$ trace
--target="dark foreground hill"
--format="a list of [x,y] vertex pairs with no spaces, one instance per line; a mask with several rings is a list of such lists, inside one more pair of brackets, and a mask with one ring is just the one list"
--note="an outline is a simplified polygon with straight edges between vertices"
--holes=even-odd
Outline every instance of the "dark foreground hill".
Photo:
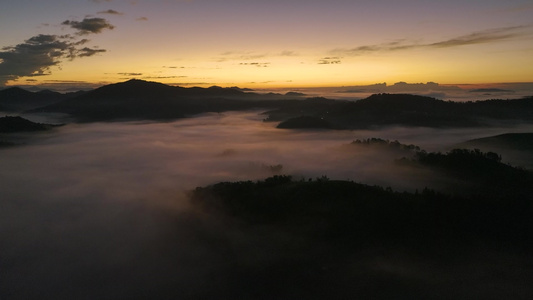
[[[226,182],[195,189],[190,199],[207,217],[222,223],[240,241],[255,241],[257,247],[254,253],[258,260],[244,261],[230,254],[227,259],[233,262],[224,277],[215,281],[223,287],[223,297],[251,297],[260,295],[265,299],[289,299],[294,298],[317,299],[331,298],[340,299],[441,299],[464,298],[493,299],[505,298],[526,299],[533,296],[533,288],[527,283],[533,280],[533,267],[530,263],[530,252],[533,248],[532,197],[509,197],[484,194],[467,196],[439,193],[426,189],[416,193],[397,192],[379,187],[344,181],[336,181],[320,178],[313,180],[294,180],[289,176],[275,176],[262,181]],[[205,289],[207,296],[212,291]]]
[[21,141],[20,137],[14,137],[13,134],[18,133],[22,133],[41,132],[49,130],[60,125],[56,125],[37,123],[28,120],[18,116],[7,116],[3,117],[0,117],[0,147],[9,147],[19,145]]

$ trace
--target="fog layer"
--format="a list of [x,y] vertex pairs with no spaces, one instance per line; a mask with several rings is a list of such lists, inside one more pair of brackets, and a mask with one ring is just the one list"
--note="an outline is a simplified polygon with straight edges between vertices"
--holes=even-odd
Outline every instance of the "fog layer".
[[5,295],[6,299],[43,298],[112,299],[128,297],[146,298],[168,294],[194,297],[201,292],[207,281],[219,282],[211,276],[221,276],[219,270],[229,268],[227,257],[240,257],[243,262],[260,267],[277,257],[292,254],[274,254],[282,244],[291,243],[283,233],[268,233],[278,243],[266,244],[262,239],[243,238],[239,232],[227,231],[210,220],[207,224],[189,206],[185,192],[196,187],[221,181],[254,180],[281,173],[303,178],[327,177],[410,190],[431,185],[433,179],[424,174],[404,173],[393,168],[394,155],[369,151],[340,149],[355,139],[377,137],[418,145],[429,151],[446,150],[450,145],[470,139],[508,132],[532,131],[533,127],[456,130],[443,130],[419,128],[395,128],[377,131],[297,131],[274,129],[276,124],[261,122],[262,116],[255,111],[206,115],[167,123],[112,123],[70,124],[46,133],[23,137],[24,145],[0,150],[0,241],[0,295]]

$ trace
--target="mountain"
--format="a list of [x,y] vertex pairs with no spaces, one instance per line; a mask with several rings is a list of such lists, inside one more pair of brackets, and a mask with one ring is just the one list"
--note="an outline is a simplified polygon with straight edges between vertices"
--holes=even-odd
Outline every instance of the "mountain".
[[367,98],[355,102],[315,98],[302,99],[292,95],[270,94],[259,94],[232,88],[224,88],[216,86],[208,88],[193,87],[189,88],[170,86],[160,83],[133,79],[125,82],[107,85],[80,95],[73,95],[69,98],[34,110],[40,112],[58,112],[71,114],[76,120],[85,122],[127,120],[166,120],[180,118],[206,112],[217,112],[235,110],[268,109],[266,121],[285,121],[295,118],[301,118],[290,121],[289,128],[334,128],[355,129],[388,126],[459,127],[491,126],[495,122],[533,122],[533,97],[515,100],[491,100],[463,103],[439,100],[434,98],[407,94],[375,94]]
[[15,112],[21,112],[27,110],[35,109],[35,108],[52,104],[68,98],[71,94],[62,94],[48,90],[44,90],[39,92],[30,92],[18,87],[14,87],[0,90],[0,109],[4,111]]
[[388,126],[450,127],[467,127],[490,126],[496,123],[504,123],[533,122],[533,97],[514,100],[490,100],[464,103],[440,100],[429,97],[406,94],[374,94],[367,98],[354,102],[324,100],[316,101],[301,101],[266,113],[269,121],[282,121],[303,115],[311,116],[322,119],[330,123],[335,128],[359,129]]
[[107,85],[86,93],[80,96],[69,99],[47,106],[42,107],[35,111],[46,112],[57,112],[68,113],[79,120],[84,122],[97,121],[130,120],[149,119],[153,120],[174,119],[205,112],[216,112],[232,110],[242,110],[260,107],[274,108],[274,101],[279,105],[283,100],[271,101],[277,98],[246,92],[233,88],[224,88],[215,86],[207,88],[201,88],[197,87],[187,88],[170,86],[160,83],[133,79],[125,82]]

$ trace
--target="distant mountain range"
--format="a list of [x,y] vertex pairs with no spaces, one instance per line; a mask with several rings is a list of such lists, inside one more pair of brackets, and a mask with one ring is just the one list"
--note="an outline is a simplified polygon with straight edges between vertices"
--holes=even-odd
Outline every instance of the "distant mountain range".
[[295,102],[275,110],[266,113],[269,121],[283,121],[278,127],[285,128],[306,128],[306,124],[294,120],[301,120],[301,116],[307,116],[322,120],[320,123],[325,124],[324,128],[363,129],[387,126],[447,127],[466,127],[489,126],[496,124],[508,123],[533,122],[533,97],[514,100],[491,100],[472,102],[460,102],[444,101],[429,97],[406,94],[375,94],[367,98],[355,102],[335,101],[321,98]]
[[0,90],[0,111],[13,112],[19,112],[33,109],[39,107],[50,105],[70,98],[78,96],[85,92],[68,93],[64,94],[48,90],[44,90],[37,92],[32,92],[16,87],[6,89]]
[[0,91],[0,109],[10,111],[53,112],[67,113],[80,122],[134,120],[170,120],[207,112],[218,112],[236,110],[262,109],[268,110],[266,120],[280,122],[279,128],[356,129],[389,126],[456,127],[490,126],[495,123],[522,122],[533,122],[533,97],[514,100],[491,100],[461,103],[441,100],[429,97],[406,94],[376,94],[356,102],[315,98],[304,99],[302,94],[295,93],[279,94],[258,94],[245,89],[213,87],[205,88],[187,88],[171,86],[160,83],[140,80],[131,80],[124,82],[107,85],[91,91],[67,94],[44,91],[35,93],[16,88],[7,89]]
[[273,109],[288,99],[295,99],[294,95],[287,96],[279,94],[259,94],[234,88],[223,88],[219,87],[201,88],[197,87],[187,88],[171,86],[160,83],[137,80],[123,82],[104,86],[89,92],[32,110],[36,112],[55,112],[68,113],[81,122],[102,121],[133,120],[149,119],[158,120],[175,119],[207,112],[217,112],[235,110],[243,110],[261,107]]

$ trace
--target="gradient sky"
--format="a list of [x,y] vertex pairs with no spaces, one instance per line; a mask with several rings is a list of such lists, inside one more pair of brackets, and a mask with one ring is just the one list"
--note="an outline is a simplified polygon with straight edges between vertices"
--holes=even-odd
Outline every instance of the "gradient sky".
[[417,82],[434,81],[443,84],[472,83],[533,82],[533,4],[531,0],[449,0],[445,1],[403,0],[138,0],[49,0],[45,1],[23,0],[0,0],[0,85],[98,85],[134,78],[156,81],[172,84],[206,86],[210,85],[256,87],[359,85],[381,82],[393,83],[398,81]]

